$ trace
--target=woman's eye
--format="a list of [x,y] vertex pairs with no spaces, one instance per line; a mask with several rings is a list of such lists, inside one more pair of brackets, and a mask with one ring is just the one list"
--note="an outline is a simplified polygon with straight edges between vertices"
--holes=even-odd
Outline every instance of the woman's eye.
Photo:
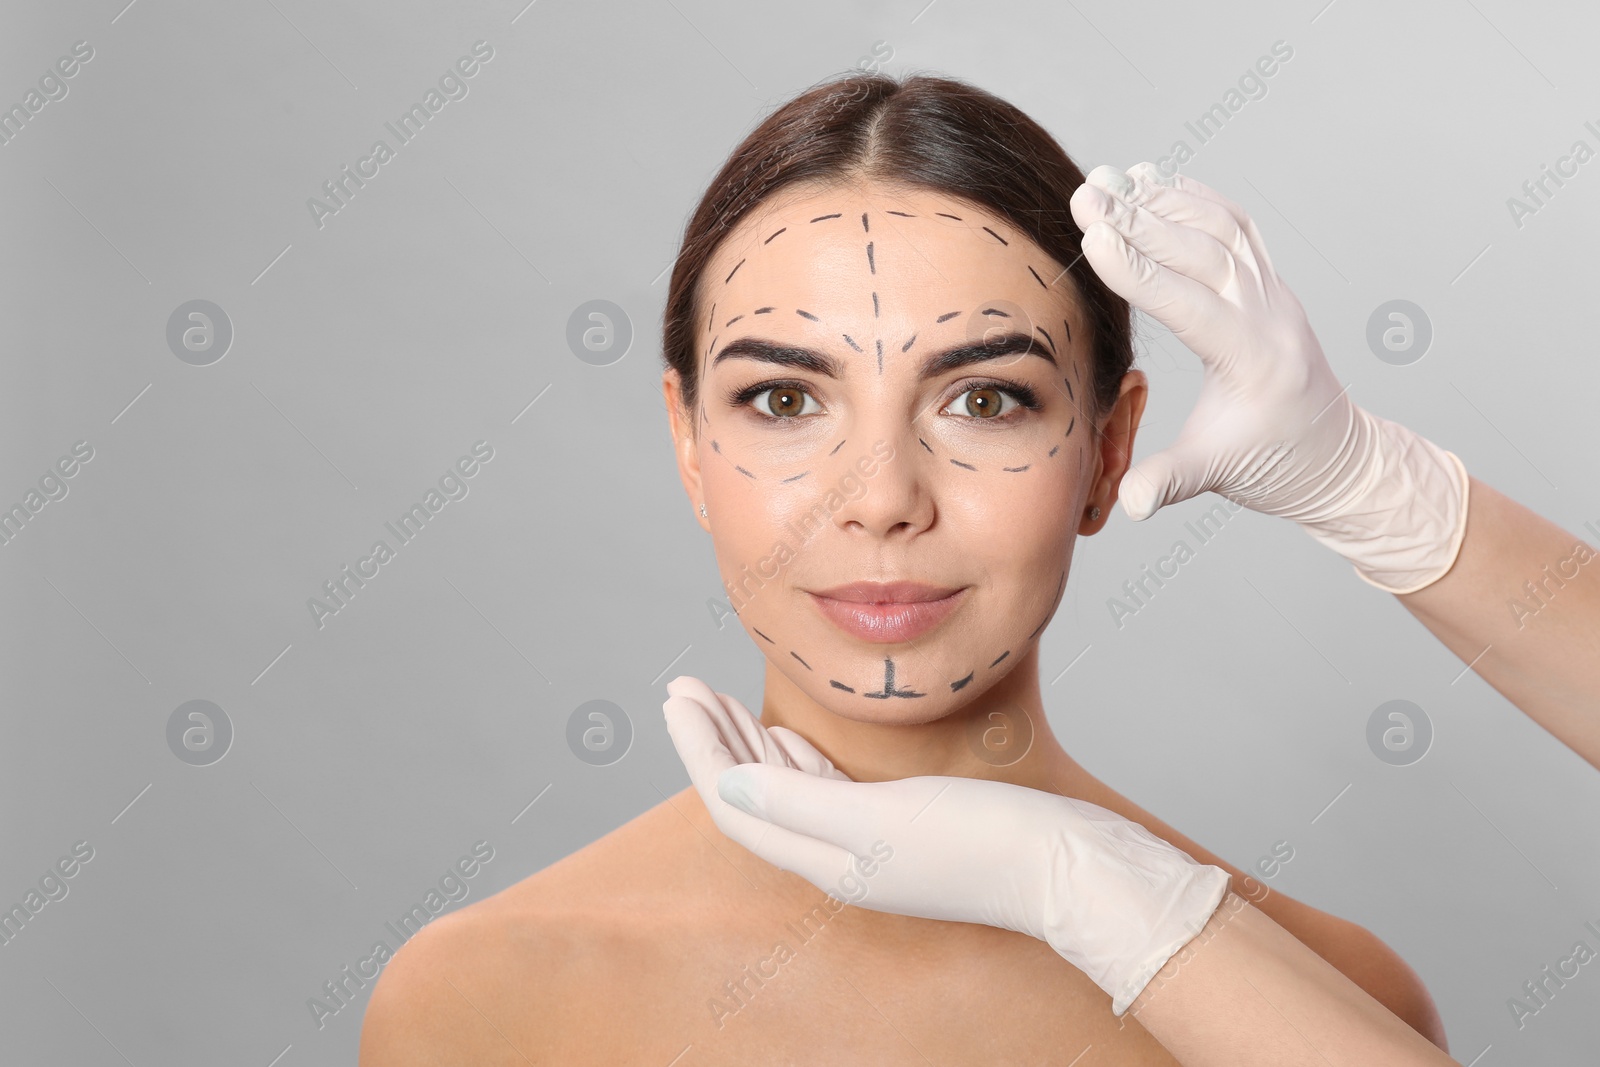
[[[813,397],[802,389],[791,386],[778,386],[761,391],[750,398],[750,403],[754,404],[761,414],[776,418],[787,418],[809,414],[814,414],[821,409]],[[812,406],[809,410],[805,408],[805,400],[811,400]]]
[[[975,386],[958,395],[948,406],[949,409],[964,410],[966,414],[974,419],[984,421],[1001,418],[1019,406],[1018,400],[1006,391],[993,386]],[[1010,399],[1009,408],[1003,402]],[[963,405],[961,401],[963,397],[967,398]]]

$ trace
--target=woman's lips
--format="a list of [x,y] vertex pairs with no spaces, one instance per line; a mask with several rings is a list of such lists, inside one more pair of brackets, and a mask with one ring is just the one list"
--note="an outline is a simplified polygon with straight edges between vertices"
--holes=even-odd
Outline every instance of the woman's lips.
[[899,643],[912,640],[936,628],[958,605],[967,591],[963,588],[941,599],[919,602],[860,603],[837,600],[814,593],[808,593],[820,613],[841,630],[861,640],[876,643]]

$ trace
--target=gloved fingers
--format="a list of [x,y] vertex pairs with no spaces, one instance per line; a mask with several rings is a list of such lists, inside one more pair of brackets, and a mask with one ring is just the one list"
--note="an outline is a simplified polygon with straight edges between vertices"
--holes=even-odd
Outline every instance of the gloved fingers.
[[858,856],[869,855],[875,842],[897,836],[904,841],[913,827],[906,817],[898,782],[863,783],[822,777],[794,769],[774,766],[742,765],[718,776],[718,792],[759,818],[792,832],[842,848]]
[[1173,187],[1220,204],[1232,214],[1249,241],[1257,262],[1266,273],[1275,273],[1266,245],[1249,213],[1236,202],[1194,178],[1177,173],[1172,180]]
[[786,758],[781,747],[760,722],[759,718],[734,696],[719,691],[714,694],[722,703],[720,722],[735,731],[751,757],[740,762],[784,762]]
[[701,699],[684,695],[670,695],[662,707],[670,737],[715,825],[725,836],[778,867],[798,873],[810,880],[813,871],[835,878],[847,868],[847,858],[836,848],[807,838],[749,814],[723,800],[717,789],[718,774],[735,766],[761,766],[757,764],[739,764],[732,755],[708,707]]
[[829,759],[801,735],[785,727],[775,726],[768,729],[768,734],[788,758],[789,765],[811,774],[848,781],[849,777],[833,765]]
[[[1126,204],[1143,208],[1174,225],[1194,227],[1218,241],[1240,265],[1241,270],[1253,274],[1270,271],[1270,262],[1263,259],[1264,249],[1251,241],[1260,237],[1243,209],[1191,179],[1186,187],[1178,185],[1184,176],[1178,174],[1170,185],[1134,179],[1108,166],[1094,168],[1086,178]],[[1129,171],[1145,175],[1149,172],[1140,166]]]
[[1110,223],[1098,220],[1085,229],[1082,244],[1083,253],[1107,286],[1134,306],[1145,311],[1164,325],[1209,365],[1225,354],[1219,347],[1188,339],[1198,329],[1203,333],[1216,334],[1220,320],[1236,314],[1237,310],[1205,285],[1159,264],[1131,245]]
[[663,714],[670,738],[693,783],[710,811],[722,803],[716,792],[715,779],[720,772],[740,762],[729,749],[727,742],[702,701],[689,696],[672,695],[663,704]]
[[[1239,258],[1251,262],[1263,278],[1274,276],[1275,271],[1264,241],[1251,216],[1236,202],[1194,178],[1178,172],[1165,182],[1151,181],[1145,175],[1159,169],[1148,163],[1137,166],[1141,180],[1136,179],[1132,201],[1159,215],[1171,218],[1173,212],[1193,212],[1198,222]],[[1135,168],[1130,168],[1129,175],[1135,174]]]
[[692,676],[680,676],[667,683],[669,695],[685,697],[700,704],[722,738],[730,754],[736,762],[764,762],[782,759],[781,751],[767,737],[758,719],[734,698],[714,692],[705,682]]
[[1094,168],[1085,179],[1128,205],[1143,207],[1174,224],[1192,226],[1209,235],[1237,257],[1250,257],[1254,252],[1249,246],[1241,223],[1228,207],[1214,198],[1180,188],[1175,183],[1170,185],[1135,179],[1111,167],[1103,165]]
[[1107,221],[1134,247],[1161,265],[1191,278],[1221,295],[1235,279],[1237,266],[1229,252],[1215,238],[1193,226],[1176,224],[1138,205],[1127,203],[1093,184],[1086,183],[1073,192],[1069,205],[1081,230],[1096,221]]
[[[665,713],[668,709],[673,697],[691,701],[700,707],[704,716],[715,731],[735,762],[753,761],[756,756],[734,725],[720,697],[703,681],[692,676],[678,676],[665,685],[670,699],[662,705]],[[672,724],[672,716],[668,714],[669,731]]]

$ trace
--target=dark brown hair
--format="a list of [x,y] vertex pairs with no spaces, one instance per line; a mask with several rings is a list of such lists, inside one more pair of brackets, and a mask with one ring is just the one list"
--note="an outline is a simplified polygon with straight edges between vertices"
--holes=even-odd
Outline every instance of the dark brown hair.
[[1070,195],[1085,181],[1083,172],[1044,129],[1016,107],[990,93],[954,79],[920,74],[901,79],[883,74],[855,72],[825,80],[779,107],[739,144],[712,181],[690,219],[672,273],[663,319],[663,355],[682,380],[682,405],[692,427],[700,389],[694,332],[701,312],[702,275],[724,237],[759,204],[786,187],[810,183],[826,185],[865,179],[935,191],[971,202],[1010,222],[1058,262],[1068,266],[1088,328],[1095,419],[1111,409],[1133,357],[1130,305],[1105,285],[1081,254],[1082,235],[1069,210]]

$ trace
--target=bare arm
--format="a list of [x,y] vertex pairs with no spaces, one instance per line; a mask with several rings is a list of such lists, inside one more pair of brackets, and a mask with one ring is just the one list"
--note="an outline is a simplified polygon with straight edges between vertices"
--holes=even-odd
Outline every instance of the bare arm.
[[1184,1067],[1249,1067],[1256,1064],[1276,1067],[1385,1064],[1394,1067],[1455,1064],[1455,1060],[1385,1008],[1330,964],[1239,896],[1230,892],[1201,932],[1154,977],[1128,1010]]
[[1396,598],[1465,663],[1516,706],[1595,767],[1600,770],[1600,553],[1573,535],[1475,478],[1470,478],[1466,531],[1456,562],[1445,576],[1419,591]]

